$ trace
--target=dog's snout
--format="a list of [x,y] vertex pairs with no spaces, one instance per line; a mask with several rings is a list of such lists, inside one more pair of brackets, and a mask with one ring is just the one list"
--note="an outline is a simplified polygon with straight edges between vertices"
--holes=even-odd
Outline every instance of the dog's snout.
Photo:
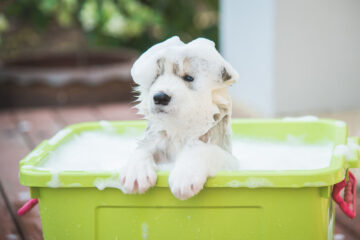
[[160,105],[168,105],[169,101],[170,103],[171,98],[170,96],[162,92],[160,92],[156,93],[153,97],[154,101],[155,104]]

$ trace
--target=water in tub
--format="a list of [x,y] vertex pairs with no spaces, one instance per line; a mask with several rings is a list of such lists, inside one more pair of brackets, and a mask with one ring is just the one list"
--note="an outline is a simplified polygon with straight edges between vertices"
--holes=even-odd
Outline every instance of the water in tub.
[[[137,141],[141,135],[141,133],[124,134],[120,135],[110,131],[89,131],[77,135],[53,151],[45,162],[38,166],[38,168],[47,169],[58,172],[65,171],[88,171],[92,172],[107,171],[113,171],[120,168],[125,161],[136,147]],[[329,165],[332,154],[332,143],[304,144],[302,140],[303,136],[288,136],[287,141],[283,142],[267,141],[256,139],[250,139],[234,137],[233,142],[233,154],[238,159],[241,170],[304,170],[325,168]],[[170,164],[160,164],[157,170],[170,170],[173,166]]]

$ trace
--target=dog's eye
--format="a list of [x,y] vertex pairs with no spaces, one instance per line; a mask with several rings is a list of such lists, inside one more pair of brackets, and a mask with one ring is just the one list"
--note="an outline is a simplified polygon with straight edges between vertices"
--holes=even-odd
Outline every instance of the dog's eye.
[[194,81],[194,78],[193,77],[189,75],[185,75],[183,78],[184,80],[190,82]]

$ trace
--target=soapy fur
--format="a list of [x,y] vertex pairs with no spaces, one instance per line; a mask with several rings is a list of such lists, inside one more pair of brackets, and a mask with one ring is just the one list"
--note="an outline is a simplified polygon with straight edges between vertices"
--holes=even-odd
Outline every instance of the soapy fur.
[[[176,165],[169,175],[169,186],[175,197],[183,200],[192,197],[202,189],[208,177],[213,176],[220,170],[226,170],[237,169],[237,160],[231,155],[231,100],[227,89],[238,77],[237,73],[221,56],[217,51],[213,42],[202,37],[185,44],[177,37],[173,37],[163,42],[155,45],[146,51],[134,64],[131,71],[132,78],[138,85],[137,89],[139,102],[137,106],[139,113],[144,115],[148,123],[147,129],[143,138],[138,144],[137,148],[120,172],[122,188],[125,193],[143,193],[156,184],[156,176],[157,164],[172,162]],[[155,104],[154,95],[160,92],[172,97],[167,105]]]

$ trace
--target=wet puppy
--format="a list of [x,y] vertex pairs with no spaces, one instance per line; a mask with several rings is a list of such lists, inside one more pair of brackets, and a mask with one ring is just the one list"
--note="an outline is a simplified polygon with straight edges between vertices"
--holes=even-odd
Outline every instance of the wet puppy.
[[130,159],[120,173],[122,187],[125,193],[143,193],[149,188],[155,185],[157,177],[157,163],[173,163],[174,165],[169,177],[169,185],[173,195],[182,200],[192,197],[202,189],[208,177],[213,175],[220,170],[228,170],[236,168],[237,162],[231,154],[231,100],[227,90],[228,86],[236,80],[238,76],[237,72],[225,61],[217,51],[213,42],[207,39],[199,38],[185,45],[178,37],[173,37],[163,42],[155,45],[146,51],[134,64],[131,73],[134,80],[138,85],[139,101],[137,107],[148,123],[145,135]]

